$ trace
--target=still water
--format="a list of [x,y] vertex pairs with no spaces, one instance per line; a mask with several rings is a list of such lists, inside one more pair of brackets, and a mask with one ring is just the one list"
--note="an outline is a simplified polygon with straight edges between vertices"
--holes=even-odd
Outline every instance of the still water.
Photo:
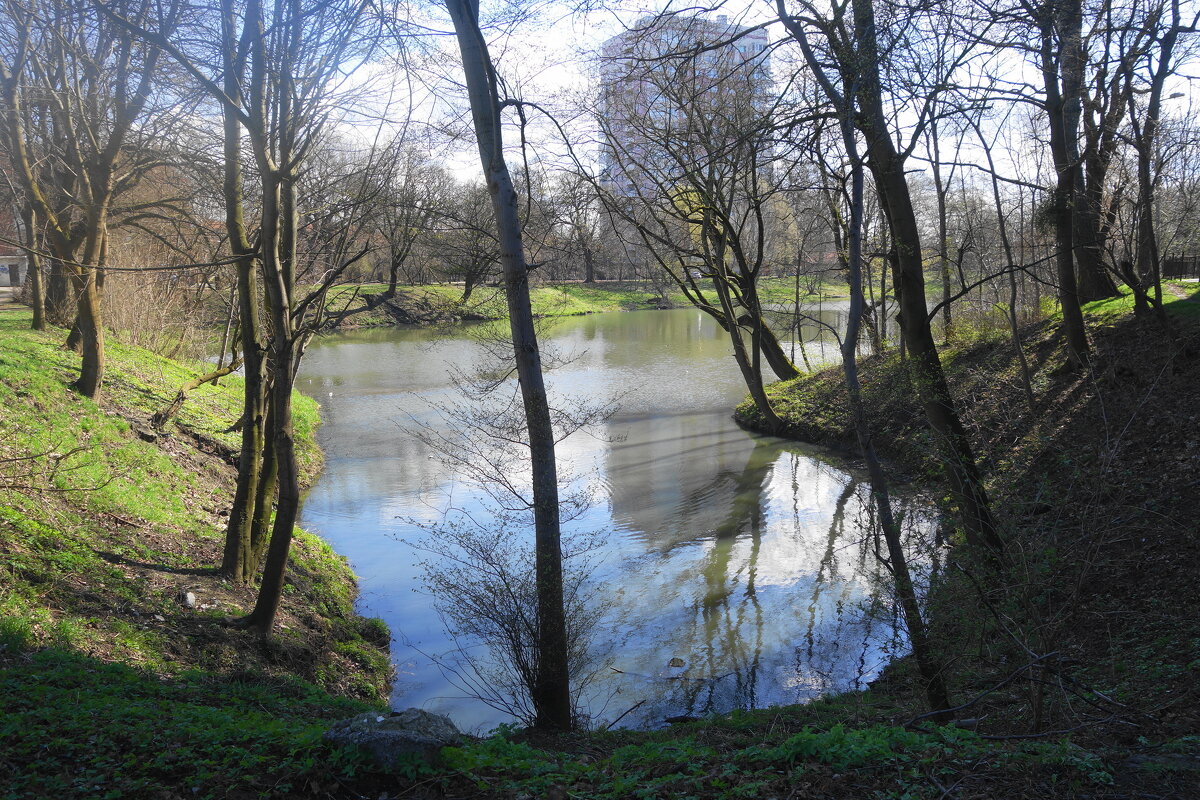
[[[594,315],[557,320],[541,336],[562,360],[548,378],[553,396],[617,400],[620,408],[604,422],[574,434],[559,446],[559,458],[592,503],[567,529],[592,535],[597,543],[585,589],[599,614],[590,630],[595,678],[583,693],[582,706],[596,720],[651,728],[671,717],[802,702],[825,693],[862,686],[905,646],[874,554],[868,485],[809,446],[744,432],[730,420],[731,408],[746,395],[726,334],[696,310],[674,310]],[[327,456],[325,472],[306,500],[301,521],[347,557],[361,580],[363,614],[382,617],[393,630],[392,654],[397,674],[392,705],[447,713],[465,730],[484,731],[511,718],[464,693],[461,680],[443,666],[454,645],[422,584],[423,562],[436,557],[421,547],[425,524],[458,517],[487,518],[488,501],[413,431],[435,432],[447,423],[437,408],[458,398],[448,368],[472,364],[485,349],[467,328],[441,329],[375,329],[320,338],[311,345],[298,386],[322,403],[321,445]],[[914,541],[934,528],[934,510],[917,497],[903,500]],[[809,344],[809,359],[821,358],[820,342]]]

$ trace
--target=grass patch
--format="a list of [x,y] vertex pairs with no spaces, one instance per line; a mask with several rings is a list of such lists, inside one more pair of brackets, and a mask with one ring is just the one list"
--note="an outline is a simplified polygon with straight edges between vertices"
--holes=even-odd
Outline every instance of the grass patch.
[[[241,381],[230,377],[191,393],[169,435],[148,435],[147,420],[207,364],[173,361],[110,339],[104,399],[99,405],[69,390],[79,357],[58,347],[66,331],[31,332],[28,311],[0,312],[0,581],[0,797],[247,797],[318,796],[357,772],[360,756],[325,747],[319,738],[329,721],[377,706],[387,697],[391,674],[386,626],[355,614],[356,581],[344,559],[317,537],[297,530],[277,635],[265,643],[254,633],[221,623],[252,608],[255,589],[226,582],[217,575],[234,472],[211,444],[237,448],[237,435],[223,433],[240,414]],[[316,403],[297,394],[295,426],[307,480],[315,478],[321,459],[313,437],[319,421]],[[184,591],[198,597],[195,609],[180,602]]]

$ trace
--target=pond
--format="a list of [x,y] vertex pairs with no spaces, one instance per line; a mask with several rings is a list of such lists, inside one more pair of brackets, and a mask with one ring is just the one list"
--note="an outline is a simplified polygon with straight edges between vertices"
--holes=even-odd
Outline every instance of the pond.
[[[566,529],[593,536],[585,589],[597,617],[588,629],[594,675],[580,702],[595,722],[654,728],[668,718],[803,702],[826,693],[861,687],[905,646],[874,551],[869,487],[861,477],[813,447],[745,432],[731,420],[732,407],[746,395],[726,334],[697,310],[605,313],[548,322],[541,339],[562,361],[547,378],[554,396],[618,401],[615,414],[559,444],[559,460],[592,502]],[[464,730],[485,731],[512,718],[462,690],[471,677],[449,668],[471,644],[449,636],[423,583],[423,562],[440,558],[424,547],[427,524],[449,519],[488,520],[490,504],[482,490],[465,481],[428,442],[447,421],[439,410],[459,397],[449,368],[469,366],[486,349],[473,328],[378,329],[327,336],[312,342],[298,386],[323,404],[319,439],[327,458],[325,471],[305,501],[301,524],[331,542],[361,577],[361,612],[385,619],[393,633],[392,653],[397,672],[392,704],[446,713]],[[909,496],[901,501],[913,541],[934,529],[937,515],[927,501]],[[833,349],[820,341],[807,345],[810,360],[832,357]],[[526,546],[528,536],[517,536],[513,547]],[[835,325],[837,308],[823,312]]]

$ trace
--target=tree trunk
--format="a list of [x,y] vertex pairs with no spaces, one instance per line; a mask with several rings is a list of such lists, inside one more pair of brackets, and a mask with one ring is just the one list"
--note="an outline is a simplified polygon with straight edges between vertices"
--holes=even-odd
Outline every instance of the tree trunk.
[[530,303],[528,279],[516,195],[504,157],[497,79],[478,21],[478,6],[469,0],[445,0],[457,33],[482,167],[495,214],[518,378],[523,400],[530,445],[535,531],[535,563],[537,606],[537,671],[532,692],[536,727],[565,730],[572,728],[566,627],[564,610],[559,508],[554,437]]
[[944,374],[928,320],[920,236],[902,161],[888,132],[887,118],[884,113],[878,72],[874,14],[871,0],[854,0],[855,27],[864,49],[860,54],[863,73],[858,95],[863,114],[860,129],[866,140],[868,161],[892,237],[896,276],[894,283],[899,305],[902,337],[912,364],[915,388],[940,451],[941,460],[968,539],[974,546],[1000,553],[1002,544],[967,436],[958,417]]
[[775,333],[761,316],[757,316],[756,332],[759,342],[759,350],[779,380],[787,380],[799,376],[801,372],[792,361],[782,347]]
[[215,383],[220,378],[228,375],[237,370],[242,364],[242,360],[238,357],[229,364],[198,377],[181,386],[172,400],[167,406],[152,415],[151,424],[154,428],[161,429],[172,419],[177,415],[186,399],[188,393],[207,383]]
[[82,357],[80,376],[73,386],[82,394],[95,401],[100,400],[105,368],[105,345],[98,289],[96,282],[96,270],[91,268],[78,268],[71,271],[73,287],[77,295],[76,329],[79,334]]
[[590,284],[595,282],[594,263],[594,255],[590,246],[585,243],[582,247],[583,252],[585,272],[584,283]]
[[258,263],[247,232],[243,186],[242,141],[243,128],[234,110],[243,103],[241,84],[246,62],[238,57],[237,23],[231,0],[222,0],[222,63],[224,71],[223,89],[230,102],[223,105],[223,122],[225,227],[232,253],[236,257],[238,308],[242,352],[245,365],[244,376],[241,447],[235,493],[227,526],[221,572],[237,583],[248,583],[253,577],[259,562],[253,546],[253,534],[264,471],[264,459],[270,447],[265,426],[269,399],[266,366],[261,338],[259,302]]
[[888,561],[895,583],[896,596],[906,623],[914,657],[924,685],[927,704],[932,712],[951,708],[942,665],[933,650],[904,552],[901,528],[892,508],[887,477],[875,450],[862,398],[857,366],[857,350],[864,300],[861,266],[861,251],[864,179],[861,159],[857,157],[857,143],[848,118],[842,124],[844,146],[851,155],[850,219],[848,233],[848,275],[851,295],[847,326],[841,349],[843,372],[860,452],[867,464],[871,487],[889,557]]
[[[1080,0],[1064,0],[1061,4],[1047,8],[1041,24],[1042,69],[1046,98],[1046,111],[1049,123],[1050,147],[1057,175],[1057,182],[1053,197],[1056,240],[1056,258],[1057,292],[1063,316],[1063,327],[1071,366],[1080,367],[1087,363],[1090,355],[1077,287],[1074,265],[1075,242],[1072,206],[1077,199],[1078,139],[1084,56],[1082,50],[1082,12]],[[1056,54],[1053,42],[1057,33],[1061,45]]]
[[389,273],[388,286],[384,294],[385,297],[392,298],[396,296],[398,284],[398,274],[403,261],[393,256],[389,261]]
[[[1101,229],[1099,204],[1103,199],[1089,196],[1093,193],[1076,187],[1076,196],[1080,198],[1073,208],[1073,235],[1077,268],[1077,288],[1080,302],[1083,303],[1120,295],[1115,284],[1105,268],[1103,258],[1104,245]],[[1077,168],[1076,173],[1083,172]]]
[[[289,555],[300,503],[300,487],[291,414],[292,406],[290,381],[281,380],[281,375],[289,374],[294,367],[290,343],[272,349],[272,369],[274,373],[274,386],[270,394],[269,428],[277,472],[277,506],[263,566],[262,578],[255,606],[250,615],[242,623],[255,628],[265,637],[270,633],[281,601]],[[258,503],[268,503],[264,492],[258,491]]]
[[31,328],[38,331],[46,331],[46,307],[39,251],[40,242],[37,233],[36,215],[30,203],[22,203],[22,214],[23,238],[27,251],[27,278],[29,285],[29,303],[33,312]]
[[50,267],[46,290],[46,307],[48,321],[52,324],[62,327],[73,324],[75,314],[70,301],[70,295],[69,280],[66,269],[60,260],[52,258],[50,262]]

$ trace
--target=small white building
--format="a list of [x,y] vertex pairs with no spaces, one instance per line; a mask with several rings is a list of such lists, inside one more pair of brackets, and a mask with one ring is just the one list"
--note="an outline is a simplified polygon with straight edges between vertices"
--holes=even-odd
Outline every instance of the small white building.
[[27,266],[27,257],[22,254],[6,254],[0,253],[0,285],[7,285],[13,287],[19,287],[23,285],[26,276]]

